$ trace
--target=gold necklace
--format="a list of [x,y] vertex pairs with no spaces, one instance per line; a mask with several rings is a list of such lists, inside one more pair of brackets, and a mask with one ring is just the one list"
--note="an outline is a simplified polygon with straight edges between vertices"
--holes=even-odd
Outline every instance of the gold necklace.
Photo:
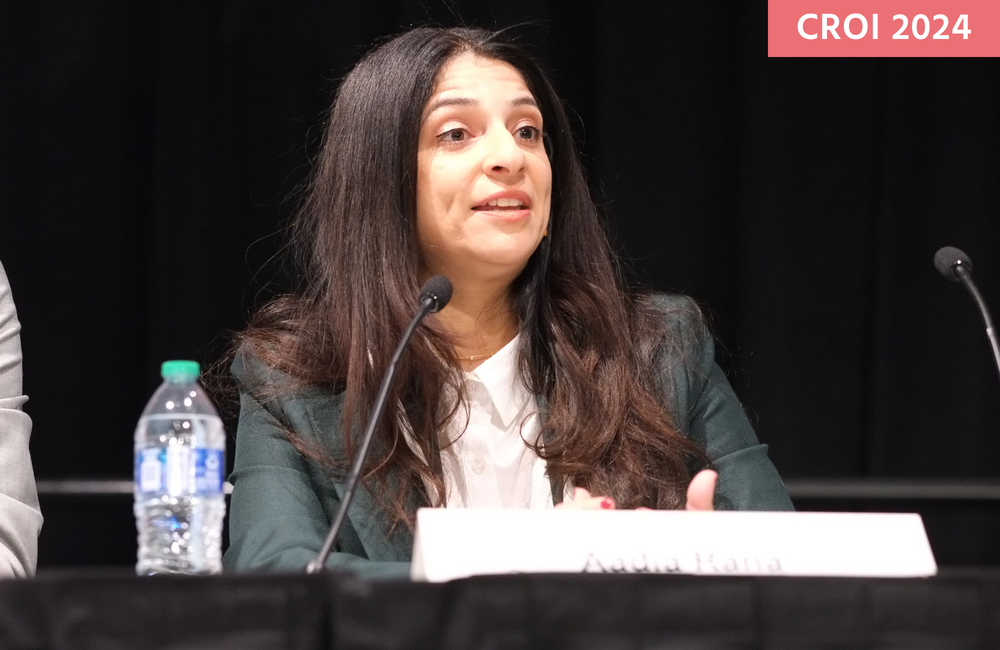
[[496,354],[496,352],[491,353],[479,355],[463,356],[459,357],[459,360],[464,361],[472,362],[481,360],[485,360],[490,358]]

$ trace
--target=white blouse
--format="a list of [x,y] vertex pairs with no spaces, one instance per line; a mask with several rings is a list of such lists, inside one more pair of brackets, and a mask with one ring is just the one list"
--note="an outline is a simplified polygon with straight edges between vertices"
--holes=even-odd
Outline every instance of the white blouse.
[[[446,494],[446,506],[453,508],[523,508],[544,509],[553,507],[550,482],[545,475],[545,463],[527,444],[536,442],[541,431],[536,401],[519,380],[516,365],[517,336],[474,370],[465,373],[468,410],[460,406],[445,428],[441,456]],[[431,485],[427,485],[429,495],[434,495]]]

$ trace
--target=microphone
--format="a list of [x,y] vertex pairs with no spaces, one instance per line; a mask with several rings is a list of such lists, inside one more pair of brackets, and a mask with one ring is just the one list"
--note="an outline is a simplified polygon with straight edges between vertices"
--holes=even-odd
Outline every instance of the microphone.
[[951,281],[962,283],[973,297],[980,311],[986,327],[986,332],[992,347],[994,357],[999,373],[1000,371],[1000,349],[991,316],[984,300],[972,279],[972,265],[971,260],[962,250],[952,247],[943,247],[937,251],[934,257],[934,263],[939,272]]
[[452,295],[453,285],[447,278],[441,275],[435,275],[424,284],[420,291],[418,311],[411,321],[390,360],[372,411],[366,426],[360,447],[351,471],[346,481],[341,504],[331,527],[318,554],[306,567],[306,573],[311,574],[321,572],[344,523],[365,463],[374,433],[385,409],[386,399],[396,371],[398,361],[420,322],[429,314],[438,312],[446,306]]
[[442,275],[435,275],[426,281],[421,289],[419,300],[422,310],[425,301],[432,301],[428,313],[436,313],[445,307],[448,303],[452,295],[453,286],[449,279]]

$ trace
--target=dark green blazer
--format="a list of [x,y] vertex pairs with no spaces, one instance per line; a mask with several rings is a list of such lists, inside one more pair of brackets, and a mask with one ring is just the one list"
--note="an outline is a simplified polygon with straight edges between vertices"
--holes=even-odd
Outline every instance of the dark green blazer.
[[[288,378],[254,360],[239,355],[231,368],[241,388],[241,413],[238,426],[229,527],[231,544],[223,560],[226,571],[300,571],[314,557],[339,506],[342,486],[330,477],[324,466],[301,455],[282,432],[282,424],[298,434],[304,441],[330,451],[333,457],[343,457],[343,440],[340,428],[343,396],[311,387],[263,402],[258,395]],[[657,296],[675,343],[658,361],[662,381],[676,425],[684,435],[704,448],[719,474],[715,504],[717,509],[756,510],[792,510],[787,492],[725,377],[714,361],[714,345],[692,300],[678,296]],[[369,577],[406,577],[414,538],[402,525],[388,536],[388,517],[370,493],[359,488],[339,539],[338,552],[332,554],[328,565],[349,569]],[[413,491],[412,506],[426,505],[422,489]]]

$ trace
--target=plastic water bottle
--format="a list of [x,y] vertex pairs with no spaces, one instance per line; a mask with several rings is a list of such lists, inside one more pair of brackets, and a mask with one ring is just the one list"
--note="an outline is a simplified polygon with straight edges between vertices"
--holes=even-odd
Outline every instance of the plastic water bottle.
[[135,512],[138,534],[138,558],[136,570],[139,575],[162,574],[211,574],[221,572],[221,538],[225,507],[223,484],[225,468],[225,436],[223,424],[211,402],[198,382],[199,364],[193,361],[167,361],[162,364],[163,383],[148,402],[135,431]]

